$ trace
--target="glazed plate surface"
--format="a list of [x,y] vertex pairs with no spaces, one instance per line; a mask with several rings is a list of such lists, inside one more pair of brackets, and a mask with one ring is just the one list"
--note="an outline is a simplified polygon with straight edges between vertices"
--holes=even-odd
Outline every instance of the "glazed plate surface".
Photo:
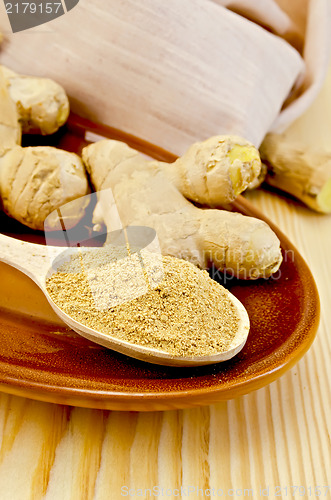
[[[54,314],[39,288],[27,277],[15,269],[0,263],[0,389],[6,392],[49,402],[104,409],[148,411],[184,408],[230,399],[257,389],[275,380],[296,363],[309,348],[315,336],[319,321],[319,302],[317,290],[308,266],[290,242],[277,228],[270,224],[280,239],[284,260],[279,271],[271,280],[243,281],[233,279],[229,276],[226,280],[214,270],[210,270],[211,276],[228,288],[246,306],[251,322],[251,330],[246,344],[242,351],[230,361],[203,367],[189,368],[175,368],[152,365],[129,358],[86,340],[65,326]],[[152,157],[166,161],[175,160],[174,155],[145,142],[114,129],[93,123],[72,114],[67,126],[51,138],[29,137],[27,144],[49,144],[79,153],[89,138],[93,140],[93,134],[125,141],[131,146]],[[0,228],[3,233],[23,240],[44,243],[43,234],[32,231],[0,213]],[[254,207],[240,196],[229,209],[266,220]]]

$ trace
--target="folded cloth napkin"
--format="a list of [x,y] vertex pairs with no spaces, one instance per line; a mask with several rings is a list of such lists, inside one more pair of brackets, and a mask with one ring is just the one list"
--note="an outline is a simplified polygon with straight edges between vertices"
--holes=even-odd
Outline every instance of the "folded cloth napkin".
[[17,71],[54,78],[66,88],[71,98],[74,111],[144,138],[180,155],[193,142],[216,134],[233,133],[244,136],[258,147],[268,131],[282,131],[309,106],[318,93],[328,68],[331,42],[331,0],[206,0],[95,0],[91,2],[81,2],[67,14],[48,24],[46,29],[34,29],[10,35],[5,19],[1,20],[0,28],[4,29],[7,40],[2,49],[1,62],[10,66]]

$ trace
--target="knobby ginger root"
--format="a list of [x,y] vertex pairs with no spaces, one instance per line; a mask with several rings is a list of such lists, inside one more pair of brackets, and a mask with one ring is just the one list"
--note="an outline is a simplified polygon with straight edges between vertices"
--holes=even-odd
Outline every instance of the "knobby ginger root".
[[319,212],[326,213],[331,213],[331,154],[318,152],[294,143],[288,140],[285,135],[270,133],[266,137],[262,144],[260,149],[261,157],[268,167],[268,172],[265,179],[268,184],[287,192],[294,196],[311,208]]
[[142,168],[150,163],[154,169],[161,169],[164,174],[187,199],[212,207],[223,205],[232,201],[253,181],[259,176],[261,165],[260,157],[256,148],[249,142],[239,136],[215,136],[204,141],[193,144],[185,154],[172,163],[161,162],[154,160],[149,162],[137,151],[120,141],[111,141],[112,154],[107,157],[107,165],[105,165],[105,176],[108,169],[115,165],[120,164],[130,165],[132,170]]
[[[75,154],[49,147],[38,147],[24,148],[20,147],[21,135],[18,107],[11,97],[9,80],[5,76],[5,70],[0,66],[0,195],[4,211],[24,224],[34,229],[43,229],[43,224],[47,215],[64,204],[89,192],[88,183],[83,163],[79,157]],[[67,228],[74,225],[81,219],[86,201],[82,200],[72,207],[75,213],[68,214],[65,223]],[[55,122],[60,123],[51,110],[50,112],[37,115],[41,131],[49,130],[51,121],[55,128]],[[41,104],[41,109],[47,109],[46,101]],[[46,121],[43,122],[42,114]]]
[[147,160],[143,157],[127,155],[121,158],[120,151],[128,152],[126,147],[120,149],[117,141],[104,140],[84,148],[82,156],[96,191],[111,188],[117,209],[108,208],[107,212],[100,213],[100,204],[96,209],[94,223],[100,223],[103,216],[108,232],[118,229],[118,214],[123,226],[136,225],[148,226],[155,229],[160,243],[162,253],[188,260],[204,268],[212,260],[219,269],[229,271],[241,278],[251,278],[268,277],[278,269],[282,259],[279,240],[266,223],[257,219],[221,210],[197,208],[185,198],[171,181],[164,169],[164,164]]
[[[4,211],[22,223],[34,229],[43,230],[46,217],[55,209],[68,202],[84,195],[88,192],[88,185],[84,167],[79,157],[75,154],[51,147],[31,147],[23,148],[17,145],[5,155],[0,164],[0,193]],[[82,217],[86,202],[82,200],[75,207],[76,213],[68,216],[65,224],[67,229],[76,223]]]
[[210,207],[225,204],[233,200],[242,192],[258,177],[261,167],[261,160],[257,149],[249,142],[238,136],[213,136],[202,142],[195,143],[180,157],[172,164],[163,163],[162,167],[167,175],[185,197],[191,200]]
[[16,106],[10,97],[8,89],[8,83],[3,74],[2,68],[0,65],[0,158],[10,149],[21,143],[21,128],[19,124]]
[[22,75],[17,74],[13,71],[4,66],[1,66],[3,76],[7,82],[9,94],[12,100],[16,104],[19,120],[23,133],[27,133],[31,132],[45,134],[51,134],[57,131],[59,127],[65,123],[69,114],[69,102],[66,94],[64,90],[59,84],[54,81],[49,79]]

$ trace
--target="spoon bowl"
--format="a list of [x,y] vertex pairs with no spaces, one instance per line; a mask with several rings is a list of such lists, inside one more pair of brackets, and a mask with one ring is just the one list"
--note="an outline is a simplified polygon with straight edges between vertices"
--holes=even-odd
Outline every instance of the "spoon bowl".
[[[40,287],[51,307],[64,323],[80,335],[96,343],[125,355],[147,362],[162,365],[175,366],[179,367],[205,365],[222,362],[231,359],[244,347],[250,328],[248,315],[246,310],[239,300],[229,292],[227,292],[230,299],[234,305],[239,318],[239,324],[236,334],[227,350],[210,355],[189,357],[185,356],[176,356],[162,350],[135,344],[95,330],[77,321],[63,311],[52,299],[46,287],[46,281],[52,274],[56,272],[63,255],[69,256],[81,251],[82,247],[60,247],[40,245],[26,242],[0,234],[0,261],[16,268],[28,276]],[[89,247],[89,251],[93,251],[93,248]]]

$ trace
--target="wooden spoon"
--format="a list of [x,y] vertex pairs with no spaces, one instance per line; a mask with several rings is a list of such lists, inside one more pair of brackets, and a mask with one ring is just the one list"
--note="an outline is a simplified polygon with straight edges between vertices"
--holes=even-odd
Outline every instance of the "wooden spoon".
[[229,297],[234,304],[239,317],[239,326],[236,334],[227,351],[222,352],[211,355],[193,357],[175,356],[164,351],[127,342],[107,334],[97,331],[78,322],[61,310],[51,298],[46,288],[46,280],[55,272],[58,265],[63,261],[59,258],[61,254],[73,254],[79,251],[78,247],[69,248],[39,245],[22,241],[0,234],[0,261],[16,268],[28,276],[40,287],[52,308],[61,319],[66,324],[80,335],[96,343],[128,356],[144,361],[156,364],[174,366],[192,366],[212,364],[228,360],[236,355],[244,347],[250,328],[248,315],[246,310],[239,300],[228,291]]

